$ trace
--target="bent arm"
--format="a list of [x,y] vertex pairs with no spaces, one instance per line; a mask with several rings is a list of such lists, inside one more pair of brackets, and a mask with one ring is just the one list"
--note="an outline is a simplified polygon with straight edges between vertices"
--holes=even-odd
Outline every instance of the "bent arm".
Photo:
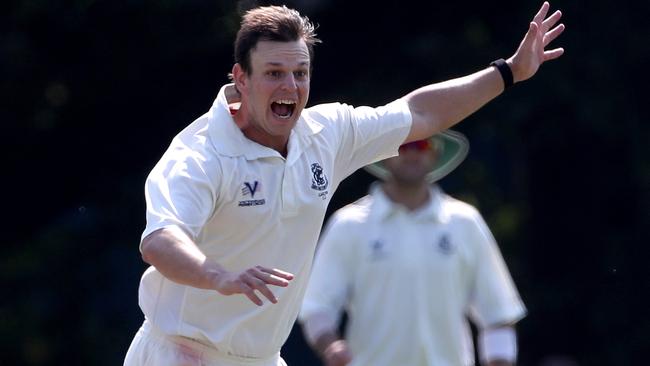
[[165,277],[177,283],[203,289],[214,289],[219,275],[225,272],[222,266],[206,257],[195,244],[182,230],[175,228],[165,228],[153,232],[144,238],[141,247],[142,256],[144,261],[153,266]]
[[293,278],[292,274],[280,270],[263,267],[258,265],[239,272],[226,271],[221,265],[205,256],[191,238],[178,228],[171,227],[155,231],[144,238],[141,248],[144,261],[152,265],[167,278],[180,284],[205,289],[213,289],[224,295],[243,294],[258,306],[264,305],[262,301],[254,291],[258,291],[273,303],[278,301],[267,285],[286,287]]
[[347,342],[337,333],[338,321],[327,312],[316,312],[302,319],[302,326],[307,342],[310,346],[318,355],[326,366],[338,366],[347,365],[352,359],[352,355],[347,345]]

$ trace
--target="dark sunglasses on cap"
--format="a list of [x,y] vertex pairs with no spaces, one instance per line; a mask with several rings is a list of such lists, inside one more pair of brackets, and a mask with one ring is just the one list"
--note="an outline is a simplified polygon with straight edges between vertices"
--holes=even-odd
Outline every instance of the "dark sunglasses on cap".
[[398,148],[400,152],[405,151],[424,151],[431,150],[432,148],[432,143],[428,140],[418,140],[416,141],[410,142],[402,145]]

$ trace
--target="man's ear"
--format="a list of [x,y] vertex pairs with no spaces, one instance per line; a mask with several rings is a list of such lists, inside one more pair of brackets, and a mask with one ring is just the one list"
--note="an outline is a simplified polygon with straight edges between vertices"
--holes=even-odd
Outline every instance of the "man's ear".
[[240,93],[246,89],[247,85],[247,76],[245,71],[244,71],[239,63],[235,63],[233,66],[232,70],[232,74],[233,82],[234,82],[237,89]]

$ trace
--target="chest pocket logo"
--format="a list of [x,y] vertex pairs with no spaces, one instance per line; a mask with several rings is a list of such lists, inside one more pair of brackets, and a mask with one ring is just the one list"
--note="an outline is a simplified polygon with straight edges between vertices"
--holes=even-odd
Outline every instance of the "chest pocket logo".
[[385,259],[389,257],[389,252],[387,247],[385,243],[379,240],[375,240],[370,243],[370,261],[376,261]]
[[311,166],[312,177],[312,181],[311,188],[318,191],[323,191],[327,189],[328,185],[328,180],[324,173],[322,168],[319,163],[312,163]]
[[[261,192],[261,184],[257,181],[252,182],[244,182],[241,189],[242,197],[246,199],[244,199],[239,201],[238,206],[243,207],[264,205],[266,203],[264,198],[259,199],[255,199],[255,194]],[[250,199],[247,199],[249,195],[250,195]]]
[[438,251],[442,254],[446,256],[452,255],[455,251],[455,246],[450,239],[450,238],[449,234],[445,233],[438,240],[437,244],[435,244],[436,247]]
[[245,195],[250,194],[253,199],[254,197],[259,185],[259,181],[253,181],[255,182],[251,184],[250,182],[244,182],[244,186],[242,189],[242,194]]

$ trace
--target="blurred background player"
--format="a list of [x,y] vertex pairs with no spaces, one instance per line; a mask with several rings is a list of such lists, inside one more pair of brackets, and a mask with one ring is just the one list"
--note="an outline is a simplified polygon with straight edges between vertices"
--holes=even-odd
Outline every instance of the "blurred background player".
[[[401,145],[398,156],[370,166],[366,169],[384,181],[372,184],[369,195],[335,212],[320,240],[300,319],[308,342],[327,366],[350,365],[392,366],[397,365],[475,365],[474,352],[469,317],[478,328],[478,349],[482,364],[491,366],[512,365],[516,362],[517,346],[514,324],[526,315],[526,310],[513,283],[493,236],[478,211],[470,205],[447,196],[434,182],[454,169],[464,158],[468,150],[467,140],[458,132],[448,131],[435,137]],[[344,339],[338,332],[343,311],[348,315]]]

